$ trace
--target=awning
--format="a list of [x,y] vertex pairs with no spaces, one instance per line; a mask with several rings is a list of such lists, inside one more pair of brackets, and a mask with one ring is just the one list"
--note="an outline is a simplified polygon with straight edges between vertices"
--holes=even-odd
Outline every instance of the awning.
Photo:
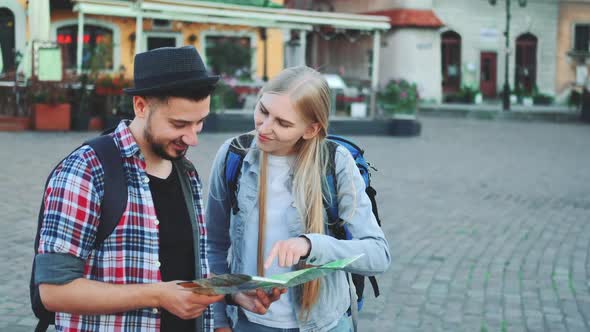
[[74,11],[86,14],[131,17],[137,17],[139,13],[144,18],[175,20],[204,23],[210,23],[251,26],[273,28],[284,28],[306,30],[311,30],[313,26],[332,26],[338,28],[370,31],[379,30],[386,30],[390,28],[389,19],[381,16],[311,11],[279,8],[271,8],[219,3],[217,2],[177,0],[143,1],[124,1],[72,0],[75,2]]

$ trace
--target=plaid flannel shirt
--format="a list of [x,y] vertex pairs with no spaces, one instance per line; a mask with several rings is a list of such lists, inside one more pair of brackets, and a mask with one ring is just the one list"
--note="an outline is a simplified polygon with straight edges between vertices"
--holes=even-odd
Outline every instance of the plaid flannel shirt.
[[[72,255],[85,261],[84,278],[114,284],[140,284],[161,282],[159,267],[159,234],[156,213],[149,186],[149,180],[145,170],[146,164],[137,144],[128,127],[128,122],[121,122],[112,135],[120,150],[128,183],[128,202],[126,210],[115,230],[97,250],[93,250],[94,240],[100,215],[100,202],[104,192],[103,185],[104,172],[96,154],[90,147],[84,146],[72,153],[55,171],[46,189],[44,219],[41,231],[39,253],[55,253]],[[56,313],[56,330],[63,331],[160,331],[160,311],[156,308],[144,308],[118,314],[89,316],[64,313]],[[206,255],[206,230],[203,216],[202,189],[200,180],[196,171],[189,171],[187,175],[190,181],[199,233],[200,254],[201,275],[196,277],[208,278],[209,270]],[[210,307],[203,313],[205,332],[213,331],[213,318]]]

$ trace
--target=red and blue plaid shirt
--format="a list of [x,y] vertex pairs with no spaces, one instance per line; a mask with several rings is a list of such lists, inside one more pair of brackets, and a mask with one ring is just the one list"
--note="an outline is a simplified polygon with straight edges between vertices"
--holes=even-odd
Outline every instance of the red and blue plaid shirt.
[[[126,122],[121,122],[112,135],[121,153],[128,184],[128,203],[119,223],[113,232],[97,250],[93,250],[95,236],[99,220],[101,199],[104,193],[103,184],[104,171],[95,152],[89,146],[84,146],[73,153],[56,169],[46,189],[44,219],[40,238],[39,253],[49,253],[68,254],[85,261],[84,278],[114,284],[141,284],[161,282],[159,267],[159,229],[155,209],[150,190],[144,158]],[[64,313],[56,313],[56,330],[64,331],[160,331],[160,311],[156,308],[144,308],[119,314],[90,316]],[[203,211],[201,182],[196,172],[190,170],[187,175],[190,181],[199,233],[201,277],[206,279],[209,275],[209,269],[206,257],[206,232]],[[203,313],[205,331],[213,331],[213,319],[210,308]]]

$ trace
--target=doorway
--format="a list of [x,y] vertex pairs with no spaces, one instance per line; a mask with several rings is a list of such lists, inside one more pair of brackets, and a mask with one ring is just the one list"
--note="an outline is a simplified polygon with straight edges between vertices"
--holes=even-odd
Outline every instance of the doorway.
[[6,8],[0,8],[0,48],[1,52],[0,56],[2,57],[2,72],[5,73],[10,70],[14,70],[15,64],[15,19],[14,15],[10,9]]
[[515,77],[516,87],[527,93],[531,93],[536,85],[537,63],[537,39],[534,35],[527,33],[518,37],[516,41],[516,51],[515,58],[516,64]]
[[453,31],[448,31],[442,34],[441,48],[442,72],[442,89],[445,94],[458,92],[461,84],[461,36],[457,33]]
[[482,96],[490,98],[496,97],[497,93],[497,53],[493,52],[481,52],[480,59],[480,89]]

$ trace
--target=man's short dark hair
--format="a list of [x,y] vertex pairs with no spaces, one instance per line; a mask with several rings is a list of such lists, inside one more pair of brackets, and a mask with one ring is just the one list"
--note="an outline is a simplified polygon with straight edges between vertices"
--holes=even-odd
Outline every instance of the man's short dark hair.
[[207,86],[190,89],[191,88],[183,89],[175,89],[170,91],[166,91],[156,94],[151,94],[143,97],[149,100],[155,100],[160,103],[166,103],[170,97],[175,97],[187,99],[198,102],[203,100],[212,94],[215,89],[216,85],[207,85]]

